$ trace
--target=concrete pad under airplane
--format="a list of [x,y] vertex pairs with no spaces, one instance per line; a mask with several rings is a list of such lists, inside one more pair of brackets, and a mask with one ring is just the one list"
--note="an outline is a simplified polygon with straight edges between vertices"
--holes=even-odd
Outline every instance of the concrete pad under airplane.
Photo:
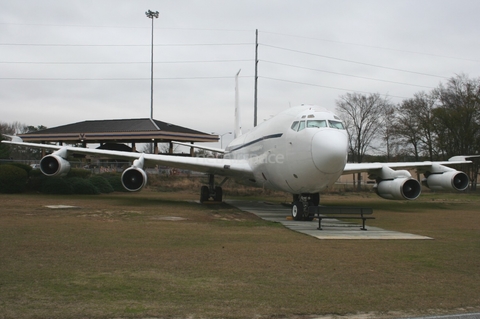
[[227,203],[244,211],[252,213],[265,220],[282,223],[285,227],[298,232],[312,236],[318,239],[355,239],[359,240],[372,239],[382,240],[389,239],[411,239],[419,240],[433,239],[426,236],[387,230],[367,225],[367,231],[361,230],[361,222],[357,223],[348,222],[332,219],[322,221],[322,226],[323,230],[317,230],[318,224],[317,220],[311,221],[296,221],[286,219],[290,214],[290,208],[282,205],[274,204],[269,204],[264,202],[235,200],[228,200]]

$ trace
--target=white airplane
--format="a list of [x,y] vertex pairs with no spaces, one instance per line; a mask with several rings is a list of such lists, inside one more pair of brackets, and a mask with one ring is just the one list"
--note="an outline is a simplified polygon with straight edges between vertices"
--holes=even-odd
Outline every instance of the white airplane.
[[[133,165],[124,171],[121,177],[123,186],[130,191],[140,191],[147,183],[147,175],[143,169],[145,165],[156,164],[202,172],[209,174],[209,184],[201,187],[200,201],[204,202],[212,198],[217,201],[222,201],[222,185],[229,177],[244,184],[284,191],[293,194],[292,217],[296,220],[309,220],[309,207],[319,205],[320,199],[319,192],[334,184],[341,175],[368,171],[369,178],[376,181],[375,190],[381,198],[396,200],[414,200],[421,194],[421,184],[405,169],[414,169],[425,175],[424,184],[432,190],[450,190],[463,191],[468,187],[469,179],[466,174],[446,166],[470,163],[465,156],[457,156],[442,162],[359,163],[347,163],[348,141],[347,133],[341,120],[333,113],[324,108],[310,105],[289,108],[242,135],[238,120],[236,122],[235,139],[223,150],[199,146],[194,147],[222,152],[225,158],[183,157],[155,154],[92,149],[68,146],[61,146],[23,142],[19,137],[13,137],[11,141],[1,141],[4,143],[28,147],[49,149],[54,151],[40,160],[40,168],[42,173],[48,176],[61,176],[67,174],[71,167],[66,156],[73,154],[97,155],[133,161]],[[216,186],[214,179],[215,174],[226,178]],[[177,143],[191,147],[191,144]]]

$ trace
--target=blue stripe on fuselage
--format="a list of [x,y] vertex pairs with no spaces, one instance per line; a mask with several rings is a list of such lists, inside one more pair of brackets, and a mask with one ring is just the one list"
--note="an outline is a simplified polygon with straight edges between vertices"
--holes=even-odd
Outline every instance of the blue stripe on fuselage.
[[232,149],[226,149],[227,152],[231,152],[236,151],[243,148],[254,144],[261,141],[274,138],[278,138],[282,136],[284,134],[282,133],[276,133],[278,134],[274,134],[268,135],[252,141],[236,147]]

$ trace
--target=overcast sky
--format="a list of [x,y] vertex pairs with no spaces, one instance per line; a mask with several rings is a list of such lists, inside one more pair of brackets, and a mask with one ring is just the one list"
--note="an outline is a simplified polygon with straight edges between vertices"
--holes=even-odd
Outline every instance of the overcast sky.
[[[28,125],[53,127],[81,121],[126,118],[148,118],[150,114],[150,86],[151,20],[146,17],[145,10],[159,11],[159,18],[154,20],[154,118],[209,133],[222,134],[233,130],[235,75],[241,68],[239,84],[244,129],[253,127],[255,29],[259,34],[258,95],[258,118],[259,122],[289,107],[304,103],[322,105],[334,111],[336,99],[349,92],[376,93],[388,95],[393,103],[398,103],[420,91],[428,91],[458,74],[465,73],[471,78],[480,78],[480,1],[470,0],[368,0],[291,1],[283,0],[168,0],[160,1],[138,0],[1,0],[0,8],[0,122],[20,122]],[[224,135],[224,146],[232,139],[232,135]]]

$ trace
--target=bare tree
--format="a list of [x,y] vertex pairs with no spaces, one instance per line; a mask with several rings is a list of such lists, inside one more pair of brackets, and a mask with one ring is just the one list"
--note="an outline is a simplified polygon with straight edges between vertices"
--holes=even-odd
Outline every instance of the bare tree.
[[[379,94],[371,94],[367,96],[357,93],[348,93],[340,97],[336,102],[338,112],[345,124],[349,139],[349,147],[353,162],[362,162],[367,151],[372,148],[373,142],[382,126],[384,106],[388,103],[386,98],[382,98]],[[360,181],[362,175],[358,173],[358,180]],[[360,182],[357,186],[360,187]]]
[[397,117],[395,105],[386,101],[385,102],[381,110],[381,115],[379,119],[379,124],[380,126],[379,131],[381,139],[381,148],[379,149],[384,149],[384,151],[387,162],[389,161],[399,153],[399,142],[396,123],[397,123]]
[[435,115],[438,126],[438,132],[443,133],[439,137],[440,145],[447,157],[460,154],[472,154],[478,151],[480,144],[480,79],[470,79],[465,75],[459,75],[448,80],[447,85],[440,84],[438,88],[433,91],[438,99],[438,106],[435,111]]
[[[1,158],[12,158],[18,160],[37,160],[41,158],[41,149],[30,149],[22,147],[12,146],[8,146],[4,144],[1,144],[0,147]],[[0,123],[0,134],[4,134],[11,135],[21,134],[38,131],[47,128],[42,125],[36,127],[34,126],[28,126],[19,122],[14,122],[12,123]]]
[[[449,80],[446,85],[440,84],[438,88],[433,92],[438,99],[439,103],[434,113],[437,125],[436,125],[438,137],[438,146],[442,151],[445,157],[449,157],[455,155],[470,155],[477,154],[480,147],[480,78],[474,79],[470,79],[465,75],[458,75]],[[474,165],[471,171],[472,188],[475,188],[479,168],[478,165]]]
[[432,94],[426,94],[425,92],[415,93],[414,98],[404,100],[397,108],[397,119],[396,126],[398,135],[403,141],[415,158],[416,161],[419,161],[421,156],[427,156],[430,160],[434,159],[435,151],[434,144],[436,136],[435,131],[435,122],[433,113],[436,99]]

